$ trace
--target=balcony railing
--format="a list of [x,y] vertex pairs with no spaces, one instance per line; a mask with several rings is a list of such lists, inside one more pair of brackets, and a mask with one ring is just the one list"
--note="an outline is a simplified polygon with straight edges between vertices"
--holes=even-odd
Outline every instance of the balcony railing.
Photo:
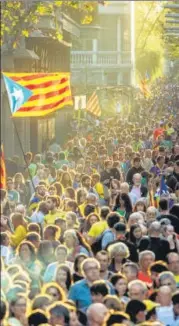
[[131,63],[131,53],[129,52],[106,51],[96,51],[98,52],[90,51],[72,51],[71,54],[71,63],[73,67],[82,67],[89,66],[87,67],[100,66],[105,66],[105,67],[109,66],[109,67],[113,66],[130,65]]

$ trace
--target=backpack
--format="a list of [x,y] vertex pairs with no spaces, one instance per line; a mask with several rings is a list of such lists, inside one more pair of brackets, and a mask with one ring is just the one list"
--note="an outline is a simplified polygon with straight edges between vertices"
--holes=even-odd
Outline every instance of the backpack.
[[108,232],[113,232],[110,230],[105,230],[96,240],[91,246],[92,251],[95,256],[99,251],[103,250],[102,249],[102,242],[104,235]]

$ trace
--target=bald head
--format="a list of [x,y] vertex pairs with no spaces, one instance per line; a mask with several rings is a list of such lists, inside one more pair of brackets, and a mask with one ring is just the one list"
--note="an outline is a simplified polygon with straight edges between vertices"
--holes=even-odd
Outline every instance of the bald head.
[[103,324],[104,320],[105,317],[108,311],[108,310],[105,305],[104,305],[100,303],[93,303],[95,304],[91,304],[87,311],[87,314],[89,326],[101,326]]
[[177,253],[172,252],[167,255],[168,263],[169,270],[175,275],[177,275],[175,276],[179,275],[179,254]]

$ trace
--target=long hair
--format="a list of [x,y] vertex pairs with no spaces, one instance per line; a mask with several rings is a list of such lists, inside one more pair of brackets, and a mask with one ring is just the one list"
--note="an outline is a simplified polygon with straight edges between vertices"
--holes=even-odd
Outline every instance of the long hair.
[[119,193],[116,198],[115,206],[114,210],[118,210],[116,209],[120,208],[120,200],[123,200],[124,201],[124,205],[126,212],[131,213],[132,211],[132,205],[129,195],[128,195],[124,193],[120,194],[122,193]]
[[19,177],[21,177],[21,181],[22,179],[21,183],[24,184],[25,184],[25,180],[23,174],[21,173],[16,173],[13,178],[13,181],[16,186],[17,182],[16,179]]
[[90,254],[91,252],[91,248],[90,247],[80,232],[76,231],[76,234],[78,239],[79,245],[83,246]]
[[132,243],[136,244],[137,239],[136,238],[134,235],[134,233],[135,229],[140,228],[140,225],[139,224],[135,224],[131,226],[129,234],[129,239]]
[[[64,188],[71,187],[72,187],[72,180],[70,174],[67,172],[65,170],[61,176],[61,180],[60,181]],[[69,179],[68,181],[65,180],[65,176],[68,175]]]
[[72,278],[71,274],[70,269],[67,265],[63,264],[62,264],[58,266],[56,271],[55,278],[56,283],[57,281],[57,276],[58,272],[60,269],[66,272],[67,277],[66,282],[66,287],[69,292],[70,287],[72,283]]

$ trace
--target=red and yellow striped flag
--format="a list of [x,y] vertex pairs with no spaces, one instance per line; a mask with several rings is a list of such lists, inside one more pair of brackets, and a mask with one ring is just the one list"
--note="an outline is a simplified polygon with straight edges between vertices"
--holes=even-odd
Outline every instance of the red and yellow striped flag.
[[4,73],[4,75],[10,78],[15,82],[31,91],[32,95],[13,115],[13,117],[31,117],[44,116],[53,112],[67,105],[73,105],[70,84],[70,73],[56,73]]
[[150,96],[150,92],[148,87],[146,79],[142,79],[144,80],[141,80],[140,84],[140,88],[144,96],[145,97],[149,97]]
[[90,113],[96,117],[100,117],[101,115],[101,110],[98,97],[95,91],[94,91],[90,98],[89,99],[87,103],[87,105],[86,110]]
[[6,189],[6,170],[5,161],[4,154],[3,145],[1,145],[0,160],[0,189]]

